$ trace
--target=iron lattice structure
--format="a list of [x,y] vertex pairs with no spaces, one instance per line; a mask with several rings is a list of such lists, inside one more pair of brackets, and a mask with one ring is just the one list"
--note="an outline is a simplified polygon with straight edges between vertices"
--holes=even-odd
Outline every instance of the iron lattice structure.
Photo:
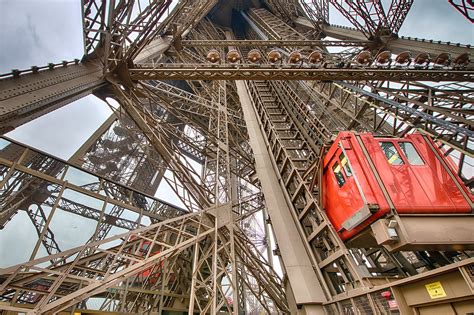
[[[470,290],[456,292],[455,301],[472,298],[474,283],[472,252],[464,250],[443,251],[429,246],[420,250],[392,252],[382,246],[345,244],[338,236],[320,203],[321,160],[329,143],[339,131],[350,130],[388,136],[402,136],[415,130],[435,139],[440,148],[457,162],[458,174],[468,187],[472,187],[474,73],[472,48],[468,45],[397,36],[414,0],[393,0],[387,9],[380,0],[277,0],[253,1],[181,0],[171,9],[171,0],[134,1],[114,0],[82,0],[84,53],[83,59],[16,71],[0,76],[0,130],[4,133],[91,93],[108,103],[113,113],[67,162],[3,137],[0,153],[0,226],[11,224],[21,210],[28,215],[38,236],[28,262],[0,269],[0,310],[11,312],[53,313],[57,312],[165,314],[169,312],[252,314],[266,313],[359,314],[413,313],[415,305],[404,293],[405,287],[417,281],[435,281],[439,275],[458,275]],[[97,226],[86,243],[73,248],[62,249],[50,224],[58,211],[88,219]],[[160,183],[167,183],[185,207],[181,208],[153,197]],[[329,24],[329,5],[334,7],[353,24],[353,28]],[[283,278],[274,269],[273,253],[280,262]]]

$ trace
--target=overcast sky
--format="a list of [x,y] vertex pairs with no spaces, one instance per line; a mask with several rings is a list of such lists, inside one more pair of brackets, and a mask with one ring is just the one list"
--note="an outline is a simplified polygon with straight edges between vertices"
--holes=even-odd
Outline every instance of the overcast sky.
[[[0,73],[5,73],[15,68],[24,69],[33,65],[42,66],[50,62],[58,62],[82,57],[83,47],[80,0],[0,0]],[[93,96],[89,96],[44,116],[13,131],[8,136],[67,160],[75,151],[111,113],[105,104]],[[401,30],[400,35],[470,44],[474,43],[474,27],[445,0],[415,0],[413,7]],[[32,248],[34,241],[31,237],[31,230],[14,228],[19,224],[8,224],[0,239],[0,266],[28,259],[28,248]],[[52,224],[59,239],[64,243],[62,247],[64,249],[70,246],[72,237],[78,239],[75,231],[81,231],[80,238],[85,240],[91,232],[91,224],[68,219],[69,214],[62,214]],[[350,25],[332,9],[331,14],[331,23]],[[28,224],[28,217],[21,211],[14,219],[18,223]],[[6,251],[7,244],[22,244],[21,248],[17,246]],[[12,261],[13,256],[17,257]]]
[[[4,73],[14,68],[24,69],[34,65],[42,66],[50,62],[56,62],[82,57],[83,48],[80,0],[0,0],[0,73]],[[27,143],[63,158],[67,159],[93,131],[110,113],[106,105],[91,95],[19,128],[8,135],[20,141]],[[401,30],[399,35],[464,43],[474,43],[474,26],[452,7],[447,0],[416,0]],[[331,23],[350,25],[336,10],[331,9]]]

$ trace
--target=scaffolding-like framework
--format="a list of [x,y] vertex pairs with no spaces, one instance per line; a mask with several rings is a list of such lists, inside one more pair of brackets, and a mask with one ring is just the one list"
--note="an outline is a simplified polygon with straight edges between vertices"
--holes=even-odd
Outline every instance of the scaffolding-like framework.
[[[370,132],[376,135],[401,137],[415,131],[432,138],[447,158],[455,160],[457,174],[472,193],[474,73],[474,50],[468,45],[397,36],[414,0],[393,0],[387,9],[380,0],[255,0],[251,1],[181,0],[172,8],[172,0],[81,0],[85,54],[81,59],[0,75],[0,132],[5,133],[91,93],[106,102],[113,113],[67,162],[3,136],[0,140],[0,228],[13,224],[19,211],[26,212],[38,236],[28,261],[0,269],[0,313],[102,313],[166,314],[170,312],[192,313],[267,314],[413,314],[474,312],[474,233],[468,226],[474,223],[474,214],[410,218],[409,223],[393,210],[384,221],[397,222],[399,235],[407,224],[431,227],[437,244],[420,241],[413,247],[408,239],[402,252],[384,244],[365,243],[363,238],[342,242],[321,205],[322,158],[338,131]],[[51,222],[59,212],[84,218],[95,224],[95,231],[85,243],[65,250],[54,234]],[[161,184],[169,186],[184,207],[178,207],[153,196]],[[339,11],[354,27],[330,25],[329,6]]]

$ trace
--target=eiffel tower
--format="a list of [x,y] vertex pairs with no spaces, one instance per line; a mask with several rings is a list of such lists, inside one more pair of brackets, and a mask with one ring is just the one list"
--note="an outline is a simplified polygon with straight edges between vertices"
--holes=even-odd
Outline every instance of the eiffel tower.
[[[416,217],[416,227],[426,226],[433,241],[406,244],[400,250],[390,246],[392,239],[380,244],[359,237],[343,240],[323,207],[324,159],[339,132],[401,138],[416,132],[435,145],[441,161],[453,158],[452,174],[472,197],[473,119],[474,86],[473,49],[468,45],[399,36],[398,32],[415,0],[190,0],[170,1],[81,0],[85,56],[79,59],[0,74],[0,129],[3,134],[92,93],[106,103],[113,113],[67,161],[3,136],[0,141],[0,228],[13,224],[18,213],[26,213],[37,233],[29,261],[0,268],[0,311],[4,314],[284,314],[421,314],[474,312],[474,269],[472,224],[466,235],[456,232],[473,223],[471,214]],[[75,248],[62,248],[51,223],[60,213],[89,222],[94,228],[87,240]],[[159,185],[168,185],[179,201],[178,206],[155,197]],[[329,23],[329,6],[341,13],[353,26],[343,27]],[[386,232],[402,224],[395,209],[379,222],[387,222]]]

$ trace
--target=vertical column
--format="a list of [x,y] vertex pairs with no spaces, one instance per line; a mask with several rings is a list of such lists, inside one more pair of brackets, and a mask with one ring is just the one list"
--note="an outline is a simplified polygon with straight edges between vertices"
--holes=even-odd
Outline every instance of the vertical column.
[[249,135],[250,144],[254,153],[256,166],[256,171],[262,185],[262,189],[264,194],[272,224],[279,247],[288,279],[295,297],[296,304],[309,305],[314,305],[310,308],[305,306],[308,314],[323,314],[322,303],[326,301],[324,293],[319,280],[314,270],[299,233],[296,225],[291,214],[291,210],[287,204],[277,176],[272,164],[270,155],[267,150],[264,138],[247,89],[243,81],[236,81],[237,90],[241,103]]

